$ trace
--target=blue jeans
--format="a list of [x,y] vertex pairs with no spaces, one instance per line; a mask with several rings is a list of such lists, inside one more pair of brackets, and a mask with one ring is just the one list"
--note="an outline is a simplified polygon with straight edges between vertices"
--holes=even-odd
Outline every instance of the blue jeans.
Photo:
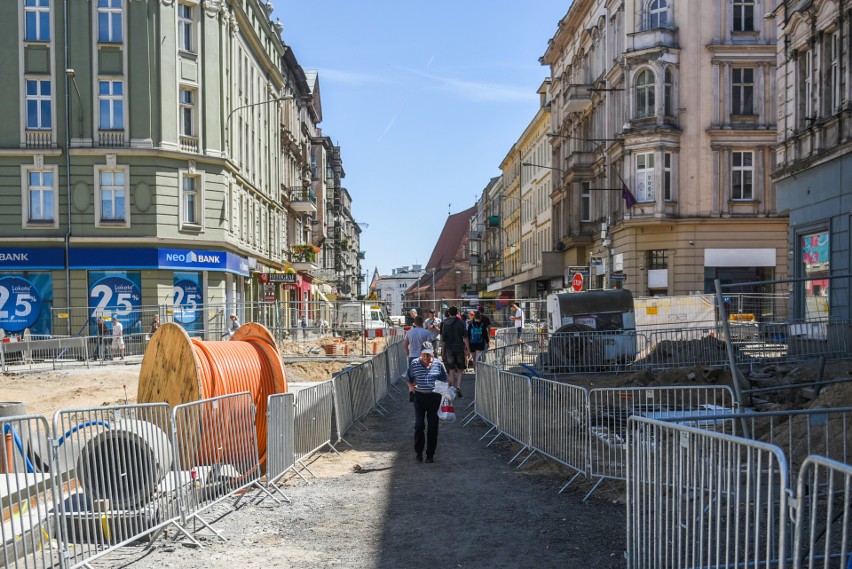
[[438,431],[438,424],[439,420],[437,414],[441,401],[441,395],[436,393],[428,393],[414,392],[414,398],[415,420],[415,442],[414,447],[416,454],[422,455],[425,447],[427,459],[432,457],[436,451]]

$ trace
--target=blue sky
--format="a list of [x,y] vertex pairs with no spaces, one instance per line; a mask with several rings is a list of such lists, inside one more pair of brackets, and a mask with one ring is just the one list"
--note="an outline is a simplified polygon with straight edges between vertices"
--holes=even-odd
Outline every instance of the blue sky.
[[538,62],[559,22],[570,6],[570,0],[427,0],[419,3],[400,0],[274,0],[273,20],[278,18],[284,26],[282,37],[305,69],[318,69],[323,113],[322,131],[341,147],[345,173],[344,185],[352,195],[355,220],[370,225],[362,233],[362,249],[367,252],[362,267],[370,277],[376,266],[383,275],[400,266],[427,263],[448,215],[472,206],[491,177],[498,175],[500,162],[534,116],[538,106],[537,89],[550,72]]

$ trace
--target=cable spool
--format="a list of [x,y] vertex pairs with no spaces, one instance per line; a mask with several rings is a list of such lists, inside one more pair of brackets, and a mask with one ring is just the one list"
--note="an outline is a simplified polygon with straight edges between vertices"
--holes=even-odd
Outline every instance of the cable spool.
[[[240,327],[229,341],[204,341],[191,338],[179,324],[165,323],[153,334],[145,351],[140,371],[137,398],[138,403],[166,402],[172,407],[205,399],[247,391],[252,394],[257,412],[255,418],[258,447],[261,465],[266,466],[267,400],[269,395],[287,392],[287,382],[277,344],[268,329],[258,323],[248,323]],[[198,450],[198,455],[207,454],[203,449],[210,445],[200,444]]]

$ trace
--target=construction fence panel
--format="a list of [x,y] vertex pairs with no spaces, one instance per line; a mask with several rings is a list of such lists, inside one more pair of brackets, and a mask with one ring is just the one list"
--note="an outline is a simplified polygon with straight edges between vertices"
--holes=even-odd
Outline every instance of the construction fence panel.
[[845,569],[852,566],[852,465],[835,461],[819,456],[811,456],[804,461],[798,477],[796,518],[793,559],[793,569]]
[[627,557],[629,569],[674,569],[720,567],[784,568],[787,560],[787,533],[790,529],[787,507],[788,469],[783,453],[775,446],[696,428],[635,416],[628,419],[627,437],[630,441],[627,464]]
[[192,518],[199,518],[205,510],[259,481],[261,472],[258,444],[258,435],[266,438],[266,433],[258,433],[256,422],[256,411],[251,393],[243,392],[176,406],[173,411],[175,429],[174,446],[176,480],[184,506],[183,526],[188,529],[187,524]]
[[373,385],[372,368],[368,361],[353,367],[349,370],[351,395],[353,404],[353,418],[357,421],[368,414],[374,407],[376,403]]
[[335,444],[337,444],[349,430],[353,425],[355,421],[353,412],[352,385],[352,381],[349,372],[344,371],[332,377],[334,400],[334,410],[336,425],[336,437]]
[[332,419],[334,402],[332,381],[326,381],[298,391],[295,396],[295,421],[294,425],[295,439],[295,462],[301,461],[324,447],[331,445]]
[[789,466],[788,478],[792,480],[809,455],[815,454],[844,463],[852,463],[852,407],[820,408],[784,411],[773,411],[738,413],[713,412],[700,414],[686,413],[679,416],[659,414],[655,417],[668,422],[678,422],[771,444],[783,450]]
[[719,339],[718,328],[714,327],[694,327],[679,329],[645,330],[637,337],[637,356],[633,367],[644,369],[661,369],[700,366],[723,366],[728,363],[728,359],[725,342]]
[[531,405],[531,384],[529,378],[500,370],[498,374],[498,421],[496,425],[499,431],[508,437],[527,447],[531,447],[530,403]]
[[0,417],[0,432],[2,439],[0,446],[0,547],[0,566],[4,569],[45,569],[59,565],[61,553],[57,545],[56,527],[51,518],[51,511],[55,509],[60,495],[56,485],[61,483],[59,478],[53,476],[53,455],[49,426],[45,417],[30,415]]
[[52,339],[27,340],[10,342],[0,342],[0,368],[4,372],[52,370],[67,367],[88,366],[88,346],[85,338],[54,338]]
[[588,424],[589,392],[585,388],[558,382],[537,378],[531,378],[531,445],[539,452],[571,468],[581,474],[586,474],[588,463]]
[[88,566],[89,562],[179,520],[181,511],[174,462],[175,458],[172,441],[172,416],[168,404],[160,403],[80,409],[65,409],[57,411],[53,418],[56,452],[52,478],[59,490],[55,522],[69,567]]
[[295,465],[295,393],[282,393],[280,394],[273,394],[268,397],[267,410],[267,457],[266,474],[268,484],[273,484],[286,472]]
[[499,368],[491,363],[480,362],[476,368],[476,381],[475,385],[476,391],[475,396],[474,407],[476,415],[491,425],[497,426],[499,422],[499,403],[498,399],[499,389],[499,376],[500,372]]
[[[735,411],[733,391],[727,386],[670,386],[672,387],[598,388],[589,390],[589,413],[588,424],[589,446],[589,475],[600,479],[622,479],[626,478],[627,428],[629,418],[635,416],[655,418],[668,418],[686,415],[691,417],[693,422],[702,420],[704,416],[727,411]],[[704,424],[711,424],[710,418]]]
[[543,355],[535,361],[547,373],[556,375],[586,373],[600,373],[621,371],[634,361],[637,351],[637,336],[636,332],[610,331],[569,331],[551,334],[545,343],[537,350]]
[[369,362],[372,367],[374,397],[377,402],[381,400],[388,395],[389,383],[388,356],[386,351],[383,351],[372,357]]

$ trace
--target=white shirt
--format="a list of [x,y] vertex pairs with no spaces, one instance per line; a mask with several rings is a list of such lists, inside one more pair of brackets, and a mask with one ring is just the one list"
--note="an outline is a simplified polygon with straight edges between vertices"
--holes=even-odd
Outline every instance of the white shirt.
[[517,328],[523,328],[524,322],[523,323],[524,318],[522,310],[518,308],[514,315],[514,326]]

